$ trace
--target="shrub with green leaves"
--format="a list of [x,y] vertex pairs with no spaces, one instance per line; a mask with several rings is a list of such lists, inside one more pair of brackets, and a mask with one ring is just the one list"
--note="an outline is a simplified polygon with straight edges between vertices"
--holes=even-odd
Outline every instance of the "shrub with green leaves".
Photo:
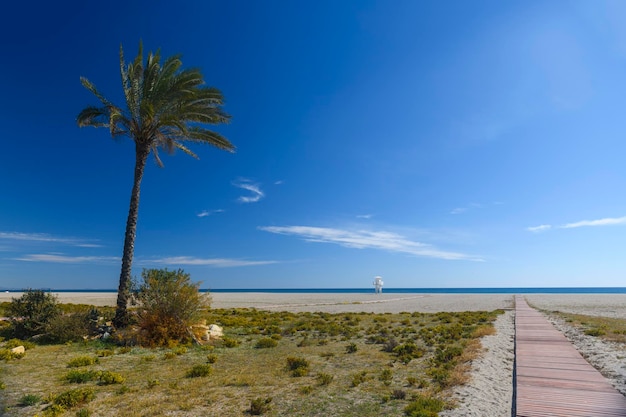
[[24,407],[28,406],[32,406],[40,403],[42,400],[40,396],[35,394],[27,394],[22,397],[21,398],[18,404]]
[[91,401],[95,398],[95,394],[93,388],[89,387],[79,388],[66,391],[58,395],[54,398],[53,403],[66,409],[72,408],[77,406],[83,404],[87,403]]
[[260,349],[277,347],[278,343],[275,339],[271,338],[261,338],[256,342],[255,347],[255,348]]
[[49,330],[51,321],[55,319],[61,315],[61,310],[56,297],[41,290],[32,290],[28,289],[20,298],[13,298],[7,309],[7,313],[10,319],[14,336],[18,338],[28,338],[37,335],[45,335]]
[[240,345],[240,341],[234,338],[228,337],[224,337],[222,340],[222,346],[226,348],[232,348],[236,347]]
[[436,398],[419,395],[409,404],[405,407],[404,412],[406,416],[411,417],[437,417],[439,412],[443,411],[445,404],[444,402]]
[[333,375],[326,373],[319,373],[316,377],[317,381],[320,386],[325,386],[330,384],[334,378]]
[[306,359],[302,358],[294,357],[289,357],[285,360],[287,360],[287,367],[289,371],[291,371],[292,376],[296,377],[300,377],[308,375],[309,371],[309,363]]
[[79,356],[70,360],[67,365],[68,368],[88,366],[93,365],[99,363],[99,359],[98,357],[90,356]]
[[22,346],[27,350],[33,349],[36,345],[32,342],[15,338],[14,338],[5,342],[3,347],[9,349],[16,348],[14,347]]
[[84,383],[98,379],[99,375],[98,371],[90,370],[70,370],[65,374],[64,379],[70,383]]
[[100,385],[104,385],[121,384],[125,382],[125,378],[120,374],[115,372],[107,371],[100,371],[98,377]]
[[187,372],[186,376],[189,378],[201,377],[205,377],[211,374],[212,373],[212,369],[210,365],[208,364],[198,364],[200,365],[195,365],[192,369]]
[[26,353],[21,353],[13,352],[9,349],[0,348],[0,360],[1,360],[9,361],[15,359],[20,359],[24,357]]
[[150,346],[166,346],[174,341],[179,342],[188,342],[190,337],[188,330],[189,326],[198,322],[203,311],[209,307],[209,297],[199,292],[199,283],[192,283],[189,275],[182,270],[170,271],[166,269],[144,269],[142,273],[142,282],[137,286],[136,297],[140,306],[138,315],[141,331],[141,343]]

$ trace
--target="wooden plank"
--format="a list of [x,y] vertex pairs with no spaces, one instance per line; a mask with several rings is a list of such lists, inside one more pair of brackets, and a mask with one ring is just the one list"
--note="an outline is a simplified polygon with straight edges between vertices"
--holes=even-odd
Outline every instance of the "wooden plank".
[[515,417],[626,417],[626,398],[612,387],[604,377],[585,360],[566,338],[551,325],[543,315],[528,306],[522,296],[516,296],[515,339],[516,372],[515,391]]

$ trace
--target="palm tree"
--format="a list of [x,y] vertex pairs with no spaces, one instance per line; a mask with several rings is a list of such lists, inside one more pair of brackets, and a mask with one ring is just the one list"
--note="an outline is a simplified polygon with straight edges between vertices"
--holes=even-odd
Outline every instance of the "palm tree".
[[142,43],[133,62],[126,63],[120,45],[120,69],[125,100],[125,107],[119,107],[104,97],[88,79],[81,77],[81,84],[99,99],[102,106],[89,106],[82,110],[76,119],[79,126],[108,127],[112,137],[127,136],[135,142],[135,161],[134,178],[126,227],[116,312],[114,323],[116,327],[126,327],[129,319],[127,308],[130,293],[131,273],[137,224],[141,182],[148,155],[152,153],[159,167],[163,166],[158,149],[171,153],[177,148],[196,158],[198,157],[181,142],[191,142],[209,144],[221,149],[233,152],[235,147],[225,138],[216,132],[206,129],[203,125],[227,123],[231,117],[221,109],[223,102],[222,93],[216,88],[205,86],[201,72],[197,69],[181,69],[182,63],[179,55],[168,58],[161,64],[160,52],[150,53],[144,63]]

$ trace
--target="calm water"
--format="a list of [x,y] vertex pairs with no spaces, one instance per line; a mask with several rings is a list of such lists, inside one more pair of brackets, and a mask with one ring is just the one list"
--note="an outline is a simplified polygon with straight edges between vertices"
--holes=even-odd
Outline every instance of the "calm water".
[[[514,287],[509,288],[383,288],[384,293],[406,294],[417,293],[442,293],[457,294],[461,293],[478,294],[529,294],[536,293],[559,294],[622,294],[626,293],[626,287],[564,287],[560,288],[552,287],[548,288],[532,287]],[[202,292],[223,293],[245,293],[249,292],[274,293],[297,293],[301,294],[312,293],[374,293],[374,288],[284,288],[280,289],[201,289]],[[65,289],[41,288],[47,291],[72,293],[73,292],[109,292],[114,293],[118,291],[114,289]],[[14,289],[11,291],[20,291]]]

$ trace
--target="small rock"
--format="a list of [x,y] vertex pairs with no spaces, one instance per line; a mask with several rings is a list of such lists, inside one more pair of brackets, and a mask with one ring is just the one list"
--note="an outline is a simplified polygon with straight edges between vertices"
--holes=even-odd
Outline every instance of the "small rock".
[[11,352],[17,354],[21,354],[25,353],[25,347],[21,345],[16,347],[15,347],[11,349]]
[[208,328],[209,341],[210,340],[223,338],[223,329],[219,326],[215,324],[211,324]]

